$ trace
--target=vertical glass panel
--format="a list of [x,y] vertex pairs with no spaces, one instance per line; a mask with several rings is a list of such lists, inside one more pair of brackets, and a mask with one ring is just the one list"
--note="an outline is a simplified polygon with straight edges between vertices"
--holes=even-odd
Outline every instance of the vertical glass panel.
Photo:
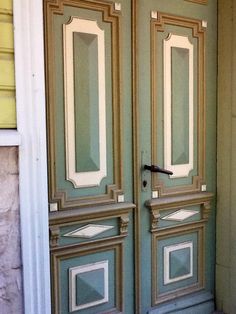
[[99,150],[99,104],[98,81],[98,40],[97,35],[74,32],[73,35],[74,59],[74,83],[75,119],[75,127],[76,135],[75,139],[76,161],[76,172],[96,171],[100,169]]
[[171,83],[172,87],[171,92],[171,103],[172,119],[171,123],[172,153],[172,165],[185,164],[189,164],[189,50],[184,48],[172,47],[171,50]]

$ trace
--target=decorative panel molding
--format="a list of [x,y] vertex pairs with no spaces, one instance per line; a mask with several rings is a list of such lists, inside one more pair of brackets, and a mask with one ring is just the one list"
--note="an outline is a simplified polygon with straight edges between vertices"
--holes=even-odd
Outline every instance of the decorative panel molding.
[[[184,222],[190,217],[195,215],[200,214],[200,218],[202,222],[207,222],[211,211],[211,201],[213,197],[213,194],[208,192],[198,192],[200,193],[178,195],[170,197],[154,199],[147,201],[145,205],[149,208],[150,212],[150,217],[151,221],[150,224],[151,228],[150,232],[155,232],[159,231],[160,226],[159,225],[159,221],[160,219],[168,221],[176,222],[176,224]],[[200,212],[195,210],[190,210],[188,206],[196,206],[197,204],[200,208]],[[165,215],[165,212],[171,210],[176,210],[169,215]]]
[[[109,294],[108,289],[109,289],[108,278],[108,261],[103,261],[99,262],[75,267],[69,269],[69,286],[70,302],[69,300],[70,308],[70,312],[71,312],[88,308],[104,303],[108,302],[109,298]],[[88,295],[88,291],[90,291],[90,295]],[[84,296],[83,293],[87,293]]]
[[204,259],[205,254],[204,252],[205,248],[204,244],[205,238],[205,223],[201,221],[199,222],[160,230],[152,234],[152,306],[159,304],[189,293],[203,289],[205,280]]
[[[190,42],[188,37],[170,34],[164,41],[163,49],[164,57],[164,139],[164,167],[174,173],[169,177],[171,178],[186,177],[193,168],[193,102],[193,46]],[[178,72],[179,77],[173,77],[175,72],[173,68],[178,66],[180,69],[180,73]],[[175,97],[175,93],[177,90],[181,90],[180,97]],[[174,54],[175,50],[178,58],[174,63]],[[179,81],[182,85],[185,80],[185,86],[179,86]],[[182,117],[180,116],[179,111],[181,111]],[[188,114],[185,116],[185,111]],[[183,70],[187,67],[186,71]]]
[[[123,281],[124,267],[123,253],[124,247],[124,239],[120,238],[108,239],[102,241],[91,243],[84,243],[67,247],[54,247],[51,251],[52,288],[52,294],[53,313],[58,313],[67,312],[69,308],[71,312],[93,307],[94,312],[98,313],[103,312],[109,312],[123,313],[124,309],[123,299],[124,293],[123,289],[124,287]],[[61,289],[62,286],[70,287],[70,289]],[[96,275],[96,280],[92,281],[91,278]],[[88,289],[81,290],[85,284]],[[86,294],[82,293],[86,290]]]
[[[205,181],[205,68],[205,29],[202,25],[202,21],[162,13],[153,11],[151,14],[151,87],[152,107],[152,164],[157,164],[169,170],[173,171],[173,176],[168,176],[157,173],[152,173],[152,190],[157,192],[159,198],[166,196],[184,193],[201,192],[201,186]],[[162,143],[164,146],[164,153],[161,154]],[[163,126],[161,120],[160,115],[164,117]],[[160,96],[164,89],[164,97]]]
[[136,207],[130,203],[123,203],[121,204],[117,203],[112,205],[100,206],[98,210],[94,212],[94,208],[90,209],[89,207],[84,208],[84,210],[62,211],[50,213],[50,224],[49,228],[50,234],[50,247],[53,248],[63,246],[85,243],[85,242],[90,243],[94,241],[104,240],[115,236],[124,238],[129,236],[130,219],[130,215],[132,215],[132,210]]
[[[187,243],[182,243],[174,245],[164,247],[164,285],[168,284],[189,278],[193,276],[193,243],[191,242],[185,242]],[[175,268],[178,270],[173,270],[173,268]]]
[[174,212],[168,215],[161,218],[161,219],[165,220],[176,221],[183,221],[199,213],[199,211],[195,210],[181,209],[179,210]]
[[[106,166],[106,130],[105,75],[105,52],[104,31],[98,26],[96,21],[85,20],[76,17],[72,17],[68,23],[63,25],[64,37],[64,50],[65,100],[66,152],[66,163],[67,179],[73,183],[75,188],[93,186],[99,185],[101,180],[107,175]],[[82,94],[81,90],[85,89],[85,93],[90,94],[92,92],[91,88],[99,90],[97,95],[98,101],[98,129],[93,134],[90,130],[82,129],[78,135],[79,137],[81,133],[84,138],[87,131],[92,134],[89,135],[90,142],[86,141],[89,146],[89,154],[82,157],[86,159],[92,158],[91,151],[96,150],[93,146],[99,144],[98,152],[99,158],[98,170],[85,172],[82,168],[81,171],[76,171],[76,145],[75,106],[75,98],[74,91],[76,82],[74,82],[76,68],[74,65],[75,61],[74,46],[76,39],[75,35],[82,38],[86,44],[92,46],[91,42],[97,41],[96,50],[89,58],[98,59],[94,69],[91,64],[93,60],[88,60],[88,68],[84,68],[83,71],[88,72],[92,77],[98,70],[96,86],[90,86],[88,81],[86,82],[88,86],[79,82],[81,86],[78,98],[82,98]],[[88,125],[94,125],[97,116],[89,118]],[[88,108],[94,103],[86,102],[79,105]],[[79,122],[83,119],[86,119],[86,114],[80,110],[82,117]],[[98,132],[99,136],[93,144],[92,139]],[[85,145],[81,145],[80,152],[86,151]],[[81,61],[86,63],[86,54]],[[86,51],[89,57],[89,46]],[[94,98],[90,101],[96,101]],[[90,108],[91,111],[96,109]]]
[[50,203],[58,203],[58,211],[67,209],[110,204],[118,202],[118,195],[123,195],[122,128],[120,77],[120,13],[119,6],[106,1],[62,0],[48,0],[44,1],[46,65],[47,124],[48,131],[49,193]]
[[103,225],[89,224],[77,229],[72,231],[63,235],[63,236],[68,237],[76,237],[85,238],[89,239],[95,237],[100,234],[113,228],[114,228],[113,226]]

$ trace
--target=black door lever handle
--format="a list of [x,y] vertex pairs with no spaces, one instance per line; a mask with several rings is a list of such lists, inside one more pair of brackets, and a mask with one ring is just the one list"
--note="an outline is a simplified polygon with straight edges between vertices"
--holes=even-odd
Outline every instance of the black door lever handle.
[[169,170],[164,169],[156,165],[150,165],[152,166],[146,165],[144,165],[144,169],[147,170],[151,171],[152,172],[158,172],[163,173],[169,175],[173,175],[173,172]]

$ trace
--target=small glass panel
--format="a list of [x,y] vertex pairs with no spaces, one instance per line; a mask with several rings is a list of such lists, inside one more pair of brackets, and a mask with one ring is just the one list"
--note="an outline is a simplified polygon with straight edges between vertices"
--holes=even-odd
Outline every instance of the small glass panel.
[[171,123],[172,153],[172,165],[185,164],[189,164],[189,50],[183,48],[171,47],[171,82],[172,86],[171,93],[172,94],[171,101],[171,112],[172,119]]
[[97,35],[76,32],[73,34],[74,56],[74,79],[75,85],[74,89],[75,109],[75,119],[76,137],[75,141],[76,153],[76,172],[98,171],[100,169],[99,150],[99,103],[98,80],[98,40]]

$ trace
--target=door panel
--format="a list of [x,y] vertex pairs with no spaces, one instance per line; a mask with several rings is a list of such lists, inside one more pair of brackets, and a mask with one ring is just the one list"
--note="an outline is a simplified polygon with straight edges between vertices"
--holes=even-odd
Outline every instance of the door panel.
[[[198,313],[210,314],[214,307],[212,291],[214,291],[214,207],[212,201],[215,189],[215,150],[216,56],[216,1],[184,0],[167,1],[147,0],[114,1],[100,0],[44,0],[48,147],[51,273],[52,291],[52,313],[96,314],[101,313]],[[160,172],[160,168],[173,172],[173,175]]]
[[[200,294],[207,304],[204,313],[211,313],[214,307],[213,302],[209,305],[206,290],[213,291],[213,273],[209,269],[214,257],[210,257],[207,248],[214,239],[210,232],[214,223],[213,213],[209,224],[210,205],[213,195],[210,191],[214,191],[214,161],[206,176],[206,164],[215,148],[213,143],[205,142],[208,135],[206,123],[215,123],[214,109],[216,97],[210,92],[215,90],[215,78],[216,72],[212,71],[212,66],[215,61],[215,40],[216,32],[214,28],[216,9],[213,2],[209,1],[205,5],[181,1],[139,1],[138,26],[137,37],[142,38],[139,42],[138,74],[140,123],[140,144],[141,166],[143,170],[145,164],[154,165],[172,171],[173,176],[157,172],[148,173],[148,169],[142,171],[141,206],[141,265],[141,286],[142,296],[141,313],[167,313],[181,310],[190,302],[192,307],[188,311],[198,311],[198,307],[191,298]],[[177,303],[176,298],[184,296],[182,305]],[[214,114],[206,120],[206,113],[210,111]],[[144,265],[151,265],[150,269],[146,269]],[[213,81],[208,80],[211,72]]]
[[[132,188],[131,85],[131,3],[127,1],[114,2],[108,1],[98,1],[44,0],[46,64],[47,99],[48,152],[49,174],[51,277],[52,287],[52,313],[132,313],[134,296],[133,243],[133,221],[132,212],[135,207],[132,202]],[[128,126],[124,130],[123,125]]]
[[45,4],[47,35],[47,45],[52,47],[47,50],[48,58],[48,81],[49,79],[48,100],[49,149],[50,173],[50,203],[58,203],[58,209],[75,208],[116,202],[118,195],[123,194],[123,159],[121,95],[120,78],[120,13],[115,8],[113,3],[97,2],[92,3],[84,1],[74,4],[69,1],[58,1],[57,6],[49,1]]

